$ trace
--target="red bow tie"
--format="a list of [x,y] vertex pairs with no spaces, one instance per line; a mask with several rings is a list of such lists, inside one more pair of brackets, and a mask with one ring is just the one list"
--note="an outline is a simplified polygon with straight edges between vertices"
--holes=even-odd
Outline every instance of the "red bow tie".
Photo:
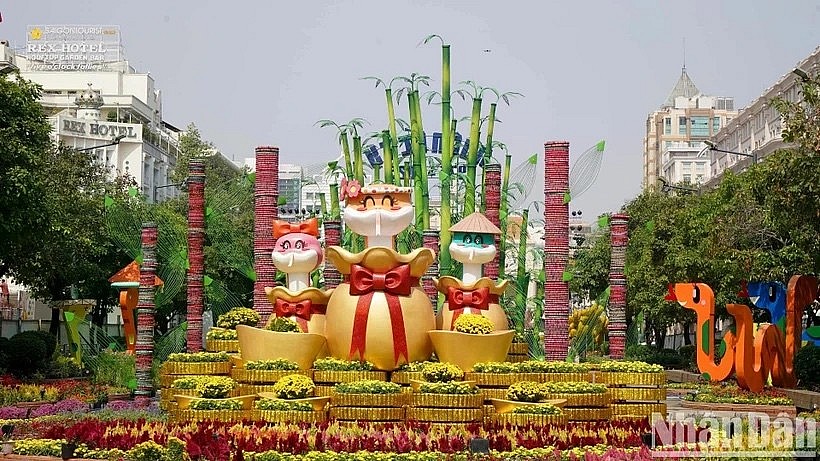
[[349,278],[350,286],[350,295],[359,296],[354,317],[354,321],[349,359],[352,360],[358,354],[359,359],[364,359],[367,327],[369,313],[373,296],[377,292],[382,292],[386,299],[393,337],[394,357],[397,364],[403,355],[405,360],[409,360],[405,328],[399,296],[410,296],[413,285],[418,283],[418,279],[411,276],[409,264],[403,264],[384,273],[376,273],[358,264],[352,264]]
[[472,290],[464,290],[453,287],[448,287],[447,299],[450,310],[464,309],[466,308],[482,310],[487,310],[489,307],[489,289],[485,287]]
[[275,302],[275,315],[278,317],[288,317],[295,316],[308,321],[310,320],[312,312],[311,311],[312,303],[310,300],[306,300],[295,302],[289,302],[282,299],[277,299]]
[[400,296],[408,296],[411,292],[411,287],[410,266],[406,264],[401,265],[391,270],[384,273],[376,273],[358,264],[351,265],[350,282],[350,294],[355,295],[364,295],[376,291],[382,291],[388,294]]

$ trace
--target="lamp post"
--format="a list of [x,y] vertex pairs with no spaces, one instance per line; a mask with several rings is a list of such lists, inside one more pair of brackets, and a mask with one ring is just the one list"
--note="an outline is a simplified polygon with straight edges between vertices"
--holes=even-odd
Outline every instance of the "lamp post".
[[697,192],[699,189],[690,188],[668,184],[664,178],[659,177],[658,180],[662,185],[661,190],[665,194],[673,190],[688,192]]
[[83,148],[75,149],[79,152],[83,152],[92,150],[100,148],[118,145],[126,136],[124,133],[113,138],[110,143],[99,145]]
[[706,146],[698,153],[697,157],[703,157],[707,151],[714,151],[724,153],[737,155],[745,157],[752,158],[752,164],[757,164],[757,157],[756,153],[749,154],[745,153],[727,150],[722,149],[717,147],[715,143],[709,140],[705,140],[704,143]]

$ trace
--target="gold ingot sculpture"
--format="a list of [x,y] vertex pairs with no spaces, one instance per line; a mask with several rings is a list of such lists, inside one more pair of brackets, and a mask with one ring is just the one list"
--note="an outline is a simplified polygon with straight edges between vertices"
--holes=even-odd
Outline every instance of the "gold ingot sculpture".
[[466,372],[472,372],[475,364],[482,362],[503,362],[514,336],[514,330],[495,331],[487,334],[473,334],[444,330],[433,330],[428,332],[433,344],[436,354],[440,361],[454,364]]
[[316,357],[326,345],[325,337],[319,334],[290,332],[276,332],[243,325],[238,325],[236,329],[240,345],[240,355],[243,362],[250,361],[284,359],[294,362],[303,370],[310,369]]

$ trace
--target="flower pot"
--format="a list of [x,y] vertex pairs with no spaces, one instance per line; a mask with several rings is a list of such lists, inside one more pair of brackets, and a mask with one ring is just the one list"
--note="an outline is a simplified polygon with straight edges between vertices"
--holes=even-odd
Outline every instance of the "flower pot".
[[462,423],[480,421],[483,419],[484,415],[483,409],[479,408],[434,408],[412,407],[407,409],[407,420],[425,421],[441,423]]
[[482,362],[503,362],[514,336],[514,330],[497,331],[482,335],[470,334],[453,331],[432,330],[428,332],[438,358],[443,362],[448,362],[456,365],[466,372],[472,372],[474,364]]
[[503,424],[509,424],[517,426],[532,425],[537,425],[541,426],[546,425],[562,425],[566,424],[567,419],[565,415],[550,415],[528,414],[506,413],[495,413],[493,416],[496,421]]
[[374,408],[354,407],[338,407],[334,406],[330,408],[330,418],[348,421],[402,421],[405,417],[405,407],[399,407]]
[[255,421],[273,422],[280,423],[319,423],[325,421],[327,417],[327,412],[323,410],[319,411],[304,411],[282,410],[254,410],[250,418]]
[[258,383],[262,384],[271,383],[275,383],[284,376],[296,374],[300,374],[313,378],[313,372],[310,370],[290,370],[286,371],[274,370],[249,370],[242,367],[235,367],[231,372],[231,377],[238,382],[243,383]]
[[490,399],[495,409],[496,413],[511,413],[515,408],[529,406],[535,406],[547,403],[551,404],[557,407],[562,408],[567,401],[562,399],[550,400],[544,400],[537,402],[524,402],[501,399]]
[[[426,381],[422,381],[411,379],[410,382],[411,389],[415,392],[420,392],[420,388],[422,384],[426,384]],[[453,383],[460,384],[466,384],[473,388],[475,387],[475,381],[453,381]]]
[[594,374],[594,382],[612,385],[629,385],[652,386],[661,386],[667,384],[667,378],[666,373],[638,373],[616,372],[598,372]]
[[484,397],[481,393],[475,394],[446,394],[424,393],[412,393],[410,396],[410,406],[419,408],[423,407],[430,408],[459,408],[463,409],[472,408],[481,408],[484,401]]
[[218,340],[206,339],[206,350],[210,352],[235,352],[239,351],[239,340]]
[[241,360],[247,361],[285,359],[297,363],[300,369],[306,370],[311,368],[315,359],[325,345],[326,341],[322,335],[309,333],[276,332],[242,325],[236,327],[239,340]]
[[[174,395],[174,397],[180,410],[188,410],[190,406],[191,402],[198,400],[211,400],[197,397],[182,395]],[[220,400],[233,400],[240,401],[242,405],[242,410],[251,410],[253,406],[253,403],[256,398],[256,395],[245,395],[243,396],[233,397],[222,399]],[[225,410],[196,410],[199,411],[227,411]],[[235,410],[227,410],[230,411],[237,411]]]
[[323,411],[326,407],[331,398],[326,396],[322,397],[310,397],[298,399],[281,399],[274,393],[263,392],[258,394],[258,396],[265,399],[281,400],[289,402],[298,403],[306,403],[310,405],[314,411]]
[[565,407],[604,407],[610,404],[611,398],[609,392],[604,392],[602,393],[548,393],[546,398],[554,400],[559,399],[567,400],[566,401]]
[[61,445],[61,458],[64,460],[68,460],[74,457],[74,454],[78,446],[74,443],[65,443]]
[[170,361],[163,364],[162,373],[168,375],[229,375],[232,365],[230,361],[220,362],[172,362]]
[[334,406],[354,407],[402,407],[406,402],[406,394],[402,393],[386,394],[352,394],[338,393],[334,392],[331,396],[331,401]]
[[570,421],[585,421],[608,420],[612,418],[612,412],[610,408],[564,408],[563,410],[566,418]]
[[314,381],[318,383],[344,383],[363,380],[368,380],[387,381],[387,373],[382,371],[358,371],[314,370]]
[[391,382],[402,385],[408,385],[411,380],[423,381],[423,376],[422,372],[400,371],[395,371],[391,373],[390,380]]
[[13,454],[14,444],[13,442],[5,441],[7,442],[3,442],[2,449],[2,454],[6,455]]

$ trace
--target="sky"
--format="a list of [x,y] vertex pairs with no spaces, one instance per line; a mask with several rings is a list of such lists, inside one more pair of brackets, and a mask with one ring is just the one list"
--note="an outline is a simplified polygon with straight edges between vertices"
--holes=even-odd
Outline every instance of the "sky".
[[[334,130],[315,126],[317,119],[344,121],[359,117],[369,120],[365,133],[384,129],[387,118],[383,90],[360,78],[373,75],[385,79],[417,73],[431,76],[433,89],[440,90],[441,69],[439,44],[418,45],[429,34],[440,34],[452,47],[452,83],[469,80],[486,87],[523,93],[524,97],[499,106],[494,138],[508,145],[515,166],[536,152],[542,155],[545,140],[569,140],[572,161],[602,138],[607,142],[600,174],[591,189],[572,200],[571,207],[590,217],[616,210],[639,193],[642,175],[642,145],[647,115],[663,103],[680,75],[685,56],[686,71],[704,94],[735,97],[736,109],[748,104],[820,45],[820,1],[775,2],[762,0],[616,1],[385,1],[243,1],[143,0],[139,2],[100,0],[44,1],[0,0],[0,39],[9,40],[14,47],[24,47],[27,24],[89,24],[120,25],[126,59],[139,71],[150,72],[163,95],[164,120],[182,128],[192,122],[226,155],[237,160],[251,156],[257,145],[278,145],[281,162],[307,165],[327,162],[339,153]],[[430,105],[423,113],[426,132],[440,131],[440,107]],[[531,199],[543,201],[543,169],[540,163]],[[469,102],[454,99],[458,119],[469,114]],[[407,118],[406,100],[398,107],[398,117]],[[462,122],[458,131],[468,134],[468,122]]]

